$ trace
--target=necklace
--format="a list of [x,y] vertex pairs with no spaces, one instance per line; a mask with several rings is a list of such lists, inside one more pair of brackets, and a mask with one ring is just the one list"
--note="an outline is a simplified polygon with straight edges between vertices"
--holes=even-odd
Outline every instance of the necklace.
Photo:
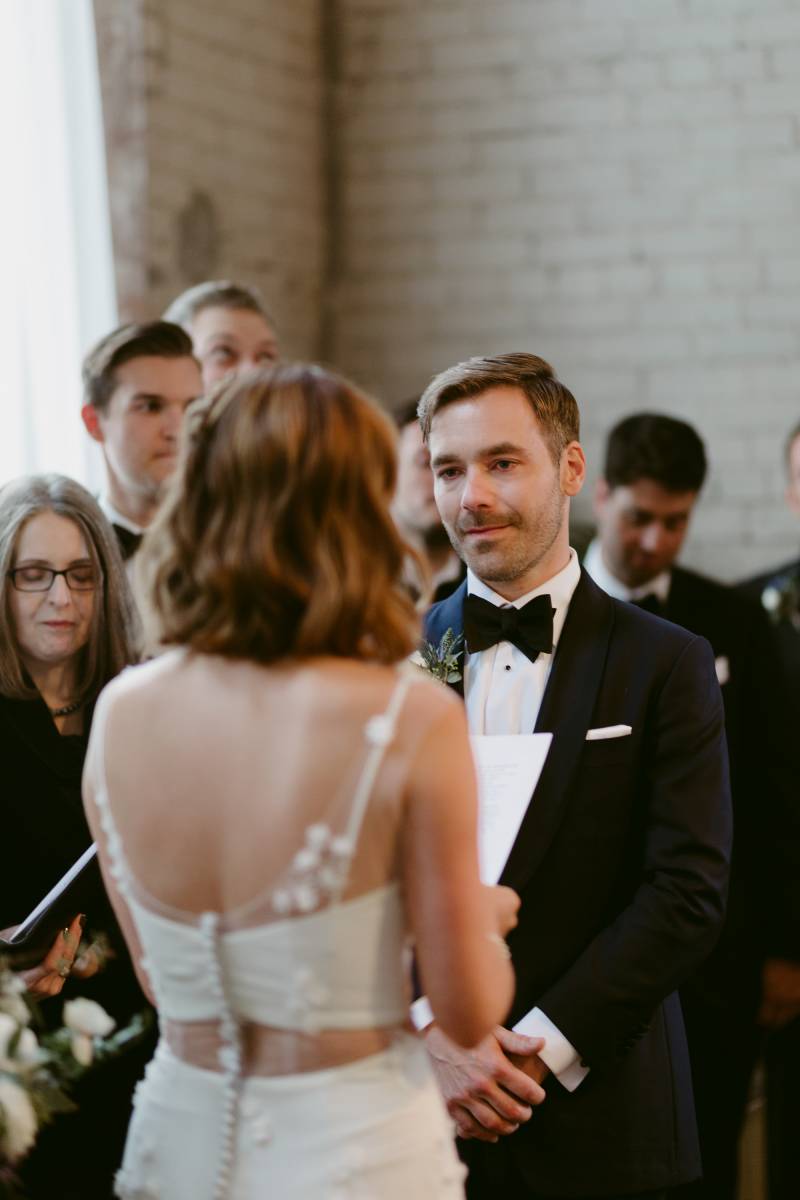
[[83,707],[84,701],[80,699],[76,701],[55,709],[49,709],[50,713],[53,718],[63,717],[71,714]]

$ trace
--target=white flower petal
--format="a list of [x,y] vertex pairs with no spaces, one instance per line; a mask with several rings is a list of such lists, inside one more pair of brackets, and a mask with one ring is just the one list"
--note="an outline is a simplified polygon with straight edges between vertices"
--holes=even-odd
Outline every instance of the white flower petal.
[[37,1119],[30,1097],[24,1089],[11,1079],[0,1077],[0,1110],[2,1108],[4,1133],[0,1141],[0,1157],[5,1157],[12,1163],[25,1155],[35,1141],[37,1129]]
[[109,1035],[115,1027],[116,1022],[99,1004],[84,997],[79,997],[64,1004],[63,1013],[63,1021],[65,1026],[75,1032],[92,1036],[105,1037]]
[[91,1065],[93,1057],[93,1050],[92,1039],[87,1035],[83,1033],[73,1033],[71,1044],[71,1050],[74,1057],[82,1066],[87,1067]]

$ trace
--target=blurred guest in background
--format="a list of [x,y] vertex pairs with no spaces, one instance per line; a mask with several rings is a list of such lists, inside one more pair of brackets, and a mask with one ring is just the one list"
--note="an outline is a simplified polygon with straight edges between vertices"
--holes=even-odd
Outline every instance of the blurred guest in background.
[[[0,876],[0,929],[16,925],[27,915],[92,842],[81,804],[81,778],[94,702],[102,686],[133,660],[134,616],[123,566],[112,530],[91,495],[78,484],[57,474],[21,478],[0,490],[0,576],[3,592],[0,608],[0,759],[3,769],[3,834],[6,851]],[[147,1048],[141,1047],[88,1077],[76,1092],[79,1113],[62,1117],[44,1131],[22,1172],[28,1195],[72,1200],[110,1197],[112,1173],[121,1153],[134,1085],[143,1068]],[[100,1002],[120,1024],[146,1006],[97,872],[96,902],[86,908],[86,934],[105,934],[115,957],[88,982],[66,982],[63,996],[85,995]],[[57,1025],[56,1015],[44,1007],[43,1016]],[[97,966],[96,947],[86,957]]]
[[187,290],[173,301],[164,314],[164,319],[181,325],[192,339],[195,353],[202,366],[205,388],[227,376],[269,365],[278,359],[278,346],[273,322],[267,313],[259,293],[253,288],[228,281],[207,281]]
[[114,527],[125,560],[132,558],[161,501],[164,485],[176,466],[179,433],[187,405],[203,393],[199,366],[192,354],[192,342],[183,329],[167,322],[158,321],[147,324],[126,324],[101,340],[89,353],[83,363],[84,401],[81,417],[90,436],[101,445],[106,469],[106,488],[100,500],[101,508]]
[[408,584],[415,598],[424,595],[429,602],[436,602],[451,594],[465,577],[466,568],[452,546],[437,509],[434,496],[434,482],[430,464],[430,453],[423,439],[417,414],[418,396],[402,405],[394,414],[399,433],[397,483],[392,508],[393,517],[402,534],[419,555],[419,564],[410,561],[408,568]]
[[763,612],[738,591],[675,565],[706,473],[706,455],[702,441],[690,425],[661,414],[638,414],[621,421],[608,436],[603,476],[598,482],[594,501],[599,534],[586,553],[585,567],[597,583],[616,598],[630,601],[707,638],[713,647],[725,705],[735,826],[734,849],[727,921],[720,943],[706,964],[681,990],[691,1056],[705,1179],[690,1190],[705,1200],[735,1200],[738,1144],[750,1078],[760,1041],[757,1019],[761,1002],[768,1003],[769,987],[762,997],[762,969],[767,980],[775,959],[788,959],[800,971],[800,837],[795,738],[786,701],[782,674]]
[[[767,1092],[767,1134],[769,1189],[770,1200],[793,1200],[800,1195],[800,1146],[797,1139],[800,1126],[800,1016],[800,966],[795,953],[767,963],[765,970],[765,997],[760,1020],[770,1030],[765,1049]],[[800,561],[799,557],[748,582],[743,589],[760,601],[766,610],[776,638],[781,659],[789,678],[795,729],[800,728]],[[791,430],[786,442],[785,457],[787,471],[786,502],[791,511],[800,517],[800,424]],[[795,911],[795,919],[800,924],[800,912]]]

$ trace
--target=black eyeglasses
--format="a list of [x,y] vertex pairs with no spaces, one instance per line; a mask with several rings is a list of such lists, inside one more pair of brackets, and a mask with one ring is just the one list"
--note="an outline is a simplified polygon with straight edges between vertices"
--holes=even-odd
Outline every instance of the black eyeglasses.
[[93,564],[73,566],[63,570],[57,570],[47,567],[36,565],[21,566],[7,571],[15,589],[22,592],[46,592],[50,590],[57,576],[63,576],[70,590],[75,591],[93,591],[98,583],[98,575]]

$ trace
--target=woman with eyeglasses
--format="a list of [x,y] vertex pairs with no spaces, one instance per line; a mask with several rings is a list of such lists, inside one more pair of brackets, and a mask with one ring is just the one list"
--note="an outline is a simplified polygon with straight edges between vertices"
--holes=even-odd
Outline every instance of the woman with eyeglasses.
[[[0,489],[0,737],[2,844],[0,855],[0,930],[12,928],[21,922],[92,841],[81,804],[81,777],[94,704],[100,689],[134,659],[134,610],[113,532],[92,496],[77,483],[60,475],[38,475],[17,480]],[[80,1113],[62,1117],[45,1131],[21,1172],[28,1196],[111,1197],[111,1174],[119,1155],[129,1112],[132,1088],[142,1068],[144,1050],[136,1050],[88,1078],[77,1095]],[[43,964],[24,974],[30,991],[41,997],[85,995],[98,1001],[121,1024],[146,1006],[97,872],[97,898],[58,939]],[[98,955],[91,949],[75,959],[83,925],[86,942],[101,934],[108,938],[113,958],[98,972]],[[45,1022],[60,1025],[60,1004],[42,1005]]]

